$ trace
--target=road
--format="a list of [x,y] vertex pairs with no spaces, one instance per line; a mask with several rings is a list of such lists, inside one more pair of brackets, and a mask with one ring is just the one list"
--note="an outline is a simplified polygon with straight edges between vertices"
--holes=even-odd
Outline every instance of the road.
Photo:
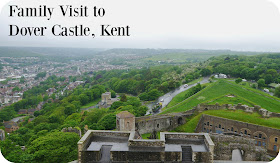
[[16,124],[19,120],[24,118],[25,117],[27,116],[20,116],[22,117],[17,117],[10,120],[11,121],[16,122]]
[[[162,105],[162,109],[163,108],[168,105],[173,98],[178,94],[191,88],[197,85],[197,83],[190,85],[186,88],[182,85],[178,88],[174,89],[176,90],[171,91],[160,97],[156,101],[146,105],[148,108],[148,112],[147,110],[146,115],[151,114],[149,113],[156,114],[157,114],[161,112],[161,108],[157,113],[152,113],[152,108],[163,99]],[[202,81],[201,80],[200,84],[204,84],[209,82],[209,80],[210,76],[206,77],[204,77]]]

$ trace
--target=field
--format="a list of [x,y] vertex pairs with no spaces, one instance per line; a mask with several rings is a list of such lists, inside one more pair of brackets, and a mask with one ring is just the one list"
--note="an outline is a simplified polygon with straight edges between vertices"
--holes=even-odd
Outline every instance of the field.
[[[208,86],[196,94],[180,103],[180,104],[173,106],[168,106],[165,108],[163,108],[163,112],[160,114],[164,114],[172,112],[181,112],[192,109],[194,107],[201,103],[210,103],[214,101],[214,100],[218,100],[221,104],[229,102],[229,101],[230,100],[226,98],[222,98],[222,96],[225,96],[230,94],[234,95],[240,99],[236,100],[231,100],[230,102],[233,104],[237,104],[240,102],[247,104],[254,105],[260,105],[261,107],[273,112],[280,112],[280,99],[275,97],[273,97],[258,90],[246,88],[232,82],[231,82],[224,80],[219,80],[218,82],[212,83]],[[174,98],[176,101],[176,96]],[[173,103],[172,99],[171,104]],[[176,95],[179,96],[181,95]],[[219,98],[221,99],[216,99]]]
[[230,110],[209,110],[207,111],[202,112],[204,113],[199,113],[199,114],[190,119],[189,119],[187,123],[176,128],[174,131],[179,132],[195,132],[195,129],[199,121],[202,114],[212,115],[214,116],[231,119],[239,121],[251,123],[263,126],[271,127],[273,128],[280,129],[280,118],[263,118],[257,113],[252,113],[252,114],[244,112],[245,111],[239,110],[234,110],[236,111]]

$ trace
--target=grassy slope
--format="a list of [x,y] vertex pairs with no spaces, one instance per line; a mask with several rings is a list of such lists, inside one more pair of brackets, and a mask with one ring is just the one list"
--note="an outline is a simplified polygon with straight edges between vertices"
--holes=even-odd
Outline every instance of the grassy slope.
[[215,99],[208,102],[207,104],[213,105],[217,103],[222,104],[237,104],[239,103],[247,105],[251,107],[255,106],[254,105],[254,103],[243,98],[235,95],[235,97],[228,97],[223,95],[223,96],[220,97]]
[[91,106],[97,105],[100,100],[100,99],[101,98],[97,99],[83,106],[81,106],[82,110],[84,108],[92,107]]
[[[185,96],[189,91],[189,89],[176,95],[167,106],[167,107],[171,108],[169,107],[172,107],[185,100]],[[187,84],[189,85],[194,84],[201,81],[203,78],[198,78],[200,79],[197,79]]]
[[233,94],[238,96],[250,103],[260,105],[261,107],[273,112],[280,112],[280,102],[275,97],[271,98],[271,96],[264,94],[262,94],[263,92],[256,90],[252,91],[251,89],[247,89],[246,87],[241,87],[241,86],[224,80],[220,80],[220,81],[214,83],[204,89],[193,96],[187,99],[181,103],[173,107],[168,107],[164,108],[164,111],[160,114],[165,114],[171,112],[180,112],[188,110],[193,108],[193,107],[198,105],[198,104],[207,102],[227,94]]
[[188,122],[178,127],[173,130],[175,132],[183,132],[194,133],[195,131],[195,129],[201,117],[202,113],[201,113],[186,121]]
[[[250,87],[248,82],[246,82],[245,85],[243,85],[239,84],[239,86],[243,87],[243,88],[251,91],[261,95],[269,97],[273,99],[275,99],[279,101],[280,99],[280,98],[278,98],[274,96],[270,96],[266,93],[262,91],[255,89],[251,87]],[[236,83],[233,81],[227,81],[234,84]]]
[[257,113],[252,113],[252,114],[244,112],[245,111],[239,110],[234,111],[230,110],[208,110],[210,111],[205,111],[202,113],[200,113],[194,117],[190,119],[187,123],[176,128],[174,131],[179,132],[194,132],[197,125],[199,121],[202,114],[206,114],[220,117],[225,118],[241,121],[251,123],[269,127],[280,129],[280,118],[263,118]]

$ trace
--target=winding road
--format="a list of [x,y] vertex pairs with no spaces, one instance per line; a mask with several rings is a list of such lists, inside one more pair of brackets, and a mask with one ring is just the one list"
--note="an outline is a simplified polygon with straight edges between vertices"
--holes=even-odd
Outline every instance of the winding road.
[[[151,103],[146,105],[148,108],[148,112],[147,110],[146,115],[150,114],[151,112],[154,116],[154,114],[157,114],[161,112],[161,108],[158,112],[154,113],[152,112],[152,108],[163,99],[162,105],[162,109],[163,108],[168,105],[171,101],[176,95],[193,87],[197,85],[197,83],[193,84],[192,84],[185,88],[184,85],[182,85],[178,88],[174,89],[176,90],[171,91],[160,97],[155,102],[151,102]],[[209,80],[210,76],[206,77],[204,77],[202,81],[198,82],[201,84],[204,84],[209,82]]]

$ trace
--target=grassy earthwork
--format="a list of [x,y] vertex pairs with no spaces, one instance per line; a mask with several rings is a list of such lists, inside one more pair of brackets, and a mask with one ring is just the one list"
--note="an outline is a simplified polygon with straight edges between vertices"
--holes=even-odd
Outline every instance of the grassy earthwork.
[[[266,94],[261,91],[251,88],[244,87],[229,81],[223,80],[219,80],[216,82],[212,83],[208,86],[199,92],[192,96],[182,101],[183,98],[185,93],[183,92],[174,97],[173,99],[167,107],[163,108],[163,112],[160,114],[164,114],[174,112],[182,112],[191,109],[199,104],[203,103],[207,103],[212,104],[217,102],[220,104],[224,104],[228,103],[235,104],[241,103],[246,104],[250,106],[255,105],[259,105],[263,108],[268,110],[272,112],[280,112],[280,99]],[[227,95],[233,95],[236,97],[224,97]],[[174,105],[179,102],[181,103]]]

